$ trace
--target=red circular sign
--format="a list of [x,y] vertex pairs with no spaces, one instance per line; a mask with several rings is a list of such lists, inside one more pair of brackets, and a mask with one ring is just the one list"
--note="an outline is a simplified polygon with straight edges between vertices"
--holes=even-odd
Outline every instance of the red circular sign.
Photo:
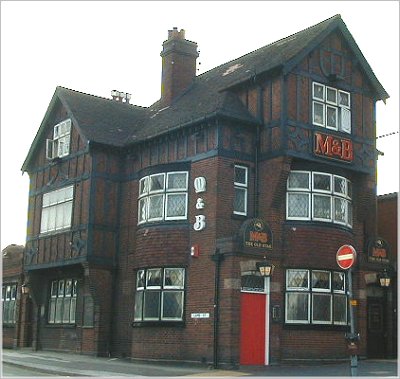
[[356,250],[350,245],[342,245],[338,250],[336,256],[336,261],[340,268],[344,269],[348,269],[352,267],[356,260]]

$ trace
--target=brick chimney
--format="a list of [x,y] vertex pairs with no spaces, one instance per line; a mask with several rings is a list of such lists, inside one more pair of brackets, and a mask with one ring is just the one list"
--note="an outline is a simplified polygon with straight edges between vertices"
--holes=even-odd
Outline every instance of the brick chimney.
[[182,28],[179,32],[175,26],[173,29],[168,31],[168,40],[164,41],[163,45],[163,49],[161,53],[162,63],[161,103],[166,106],[169,106],[176,97],[180,95],[183,91],[189,87],[196,75],[196,60],[198,56],[197,47],[197,43],[185,39],[185,32]]

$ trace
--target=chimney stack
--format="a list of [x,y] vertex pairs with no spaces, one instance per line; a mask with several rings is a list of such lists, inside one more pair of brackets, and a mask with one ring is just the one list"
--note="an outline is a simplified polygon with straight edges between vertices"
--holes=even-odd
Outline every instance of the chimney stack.
[[185,39],[185,32],[182,28],[179,32],[175,26],[173,29],[168,31],[168,40],[164,41],[163,45],[163,49],[161,53],[162,63],[161,103],[165,106],[169,106],[177,96],[183,93],[193,81],[196,75],[196,60],[199,55],[197,51],[197,43]]

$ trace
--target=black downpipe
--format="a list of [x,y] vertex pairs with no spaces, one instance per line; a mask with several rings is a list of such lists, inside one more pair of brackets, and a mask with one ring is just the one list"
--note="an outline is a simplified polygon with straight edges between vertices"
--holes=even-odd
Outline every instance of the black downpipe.
[[259,164],[260,142],[261,127],[263,124],[263,88],[260,86],[258,86],[258,98],[257,111],[258,115],[257,116],[259,123],[256,128],[255,154],[254,159],[255,170],[254,183],[255,198],[254,199],[254,217],[257,218],[259,214]]
[[224,258],[224,255],[219,253],[219,249],[217,248],[211,258],[215,263],[216,267],[215,268],[215,286],[214,291],[215,289],[214,296],[214,314],[213,337],[213,368],[216,369],[218,368],[218,342],[219,320],[219,292],[220,270],[220,266],[221,262]]

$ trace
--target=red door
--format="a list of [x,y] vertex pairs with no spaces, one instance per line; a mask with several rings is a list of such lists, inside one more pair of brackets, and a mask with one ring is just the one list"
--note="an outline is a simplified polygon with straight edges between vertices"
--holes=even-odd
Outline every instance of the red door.
[[266,321],[265,317],[266,301],[266,294],[245,293],[241,293],[241,325],[240,360],[240,365],[265,365],[266,363],[265,357],[266,339]]

